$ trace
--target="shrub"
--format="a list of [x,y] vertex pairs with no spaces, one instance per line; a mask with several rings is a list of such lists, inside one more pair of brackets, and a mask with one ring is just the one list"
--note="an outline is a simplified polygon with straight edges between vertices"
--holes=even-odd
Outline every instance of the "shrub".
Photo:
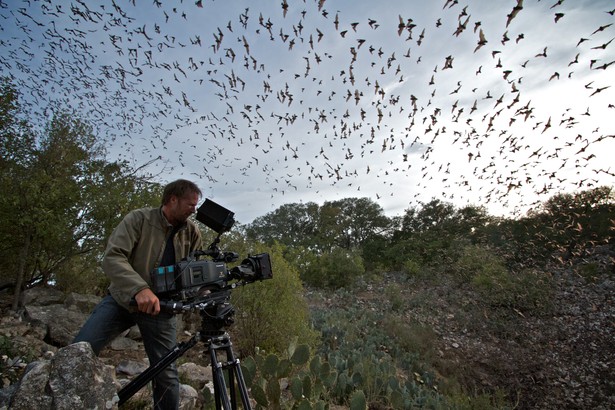
[[317,334],[311,329],[308,306],[302,294],[303,288],[297,271],[290,266],[282,256],[282,246],[275,245],[269,249],[264,249],[260,251],[269,251],[272,263],[273,279],[251,284],[233,291],[232,302],[237,308],[236,325],[232,332],[237,335],[235,339],[235,344],[242,356],[250,355],[254,353],[257,347],[276,353],[280,352],[287,348],[292,341],[297,340],[298,342],[314,346],[317,340]]
[[521,311],[542,311],[550,306],[551,294],[551,282],[549,278],[532,270],[525,270],[515,273],[510,272],[506,267],[504,259],[485,247],[471,245],[465,247],[455,267],[459,277],[465,282],[469,283],[478,293],[482,302],[493,307],[504,306],[514,308]]
[[322,255],[307,267],[302,276],[306,283],[314,287],[334,289],[347,287],[353,284],[357,278],[365,273],[362,257],[356,252],[340,248],[335,248],[331,252]]
[[25,346],[21,346],[13,341],[9,336],[0,335],[0,381],[1,379],[0,388],[5,387],[17,381],[22,375],[26,363],[27,364],[34,360],[36,356],[33,350]]
[[384,296],[389,302],[392,310],[396,312],[403,311],[406,306],[406,302],[404,298],[401,293],[401,285],[394,283],[390,283],[385,287],[384,292]]
[[98,262],[95,263],[85,258],[72,258],[74,259],[66,263],[57,273],[55,281],[55,286],[67,294],[71,292],[96,294],[100,296],[105,295],[109,284],[109,279],[102,271]]
[[598,278],[600,272],[599,265],[595,262],[589,262],[579,266],[577,269],[578,274],[584,278],[588,281],[593,282]]
[[403,264],[404,271],[405,271],[407,275],[412,277],[421,275],[422,269],[421,264],[414,259],[412,258],[406,260]]
[[[437,343],[437,335],[433,329],[428,326],[415,322],[409,322],[402,317],[391,315],[387,315],[383,321],[386,325],[384,331],[388,337],[396,343],[402,351],[412,353],[418,354],[421,360],[429,362],[434,358],[435,350]],[[411,369],[415,372],[419,367]]]

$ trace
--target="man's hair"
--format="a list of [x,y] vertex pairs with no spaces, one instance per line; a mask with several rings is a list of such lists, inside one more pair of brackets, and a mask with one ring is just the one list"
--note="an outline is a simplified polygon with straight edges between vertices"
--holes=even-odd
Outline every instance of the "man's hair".
[[196,193],[199,197],[203,196],[201,191],[196,184],[190,181],[182,179],[174,181],[165,186],[163,193],[162,200],[162,205],[166,205],[170,201],[172,196],[176,196],[178,198],[184,198],[187,194],[192,193]]

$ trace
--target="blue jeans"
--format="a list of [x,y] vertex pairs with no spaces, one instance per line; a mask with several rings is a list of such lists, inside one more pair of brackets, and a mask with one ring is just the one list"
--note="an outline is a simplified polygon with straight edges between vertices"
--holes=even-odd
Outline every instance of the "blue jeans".
[[[124,331],[136,324],[139,328],[150,364],[156,363],[177,344],[176,337],[176,319],[174,315],[162,312],[158,315],[154,316],[139,312],[132,313],[120,306],[109,294],[96,306],[92,313],[75,338],[73,343],[85,341],[90,343],[95,354],[98,355],[107,344]],[[154,404],[154,408],[162,410],[179,409],[179,378],[174,362],[152,380]]]

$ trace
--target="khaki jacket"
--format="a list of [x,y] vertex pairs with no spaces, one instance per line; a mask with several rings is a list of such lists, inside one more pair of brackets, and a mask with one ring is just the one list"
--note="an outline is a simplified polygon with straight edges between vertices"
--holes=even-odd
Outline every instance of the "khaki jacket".
[[[109,239],[102,263],[103,270],[110,279],[109,291],[113,298],[122,306],[128,309],[130,300],[138,292],[149,287],[151,282],[150,274],[154,268],[158,267],[162,257],[167,239],[172,230],[172,226],[163,215],[161,208],[144,208],[130,212],[115,229]],[[200,232],[195,223],[189,220],[175,235],[174,242],[176,262],[188,256],[190,252],[200,249],[202,245]]]

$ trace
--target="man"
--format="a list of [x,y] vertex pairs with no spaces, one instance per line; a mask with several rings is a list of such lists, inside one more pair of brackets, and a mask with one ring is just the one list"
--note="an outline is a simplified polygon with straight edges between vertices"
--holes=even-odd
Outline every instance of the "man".
[[[176,343],[176,320],[174,315],[160,311],[160,301],[150,288],[150,274],[155,267],[172,265],[184,258],[191,252],[201,248],[201,236],[197,226],[187,218],[195,212],[202,193],[194,183],[186,180],[177,180],[167,185],[164,189],[161,208],[142,208],[130,212],[115,229],[109,239],[102,263],[103,270],[110,280],[109,293],[96,307],[73,342],[88,341],[97,356],[104,346],[125,330],[136,324],[140,330],[147,355],[151,364],[158,362]],[[153,380],[154,408],[167,410],[179,408],[179,381],[176,368],[173,363]],[[136,307],[130,305],[131,298],[136,301]]]

